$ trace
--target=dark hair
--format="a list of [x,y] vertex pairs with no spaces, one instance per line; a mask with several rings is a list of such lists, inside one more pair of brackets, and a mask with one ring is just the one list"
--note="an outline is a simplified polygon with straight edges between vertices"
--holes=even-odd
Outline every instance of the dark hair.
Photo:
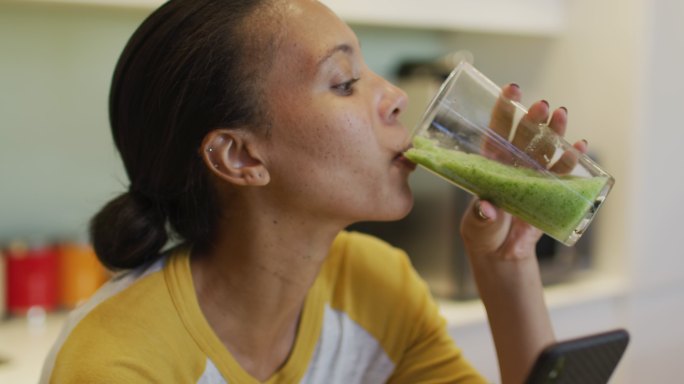
[[154,12],[139,26],[126,45],[114,71],[109,103],[110,122],[114,141],[123,161],[130,183],[129,191],[109,202],[90,221],[90,236],[99,259],[107,267],[114,270],[133,268],[158,259],[172,232],[197,248],[205,248],[212,239],[219,212],[216,196],[199,152],[203,137],[213,129],[233,127],[258,121],[262,112],[258,109],[259,85],[257,71],[265,67],[254,64],[257,57],[264,59],[263,32],[249,33],[257,30],[256,9],[264,9],[265,0],[171,0]]

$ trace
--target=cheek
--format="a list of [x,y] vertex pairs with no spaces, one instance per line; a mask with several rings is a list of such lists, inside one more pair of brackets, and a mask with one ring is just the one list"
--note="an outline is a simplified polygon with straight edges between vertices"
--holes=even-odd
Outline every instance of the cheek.
[[294,98],[299,101],[295,104],[290,102],[279,105],[272,115],[274,117],[271,144],[274,151],[273,165],[279,168],[286,167],[283,172],[298,170],[310,180],[325,178],[334,178],[336,183],[344,183],[344,178],[368,172],[367,165],[379,152],[371,118],[366,106],[351,99],[332,99],[324,97],[313,98],[300,95]]
[[346,166],[358,163],[355,159],[361,160],[369,155],[369,147],[373,147],[376,141],[372,134],[372,130],[370,122],[360,114],[346,113],[322,114],[318,116],[311,116],[311,120],[307,124],[308,128],[301,133],[304,137],[302,143],[305,148],[301,148],[309,153],[316,160],[331,164],[338,167],[347,168]]
[[376,181],[378,176],[373,174],[373,164],[377,162],[379,152],[376,139],[373,134],[372,128],[369,121],[360,116],[347,114],[343,117],[330,132],[329,149],[331,166],[335,168],[334,173],[340,178],[342,183],[348,182],[352,185],[359,185],[356,183],[366,183]]

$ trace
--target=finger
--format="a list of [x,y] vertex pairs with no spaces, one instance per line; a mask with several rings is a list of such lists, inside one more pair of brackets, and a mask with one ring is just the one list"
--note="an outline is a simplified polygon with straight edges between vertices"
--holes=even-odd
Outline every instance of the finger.
[[554,111],[552,115],[548,125],[554,132],[560,136],[564,136],[566,131],[567,123],[567,109],[564,107],[560,107]]
[[542,235],[541,231],[525,222],[506,213],[496,207],[488,201],[474,199],[462,220],[461,233],[468,253],[474,262],[483,258],[501,260],[518,260],[534,255],[536,243]]
[[512,127],[514,114],[516,109],[514,104],[510,101],[520,101],[522,94],[518,85],[513,83],[502,88],[501,94],[496,103],[493,109],[490,124],[490,128],[504,138],[508,138]]
[[520,121],[512,142],[518,148],[524,149],[539,132],[538,126],[547,122],[549,115],[549,107],[547,102],[542,100],[533,104],[529,109],[527,114]]
[[[516,84],[510,84],[502,88],[501,93],[493,108],[489,126],[492,130],[507,142],[510,136],[516,110],[516,106],[512,102],[516,102],[520,100],[522,96],[519,86]],[[489,158],[496,159],[502,162],[507,163],[511,162],[510,156],[497,140],[486,136],[482,148],[482,154]]]
[[487,201],[483,200],[474,200],[473,205],[473,211],[479,219],[483,221],[487,221],[491,219],[496,220],[497,216],[497,210],[492,204]]
[[499,249],[505,241],[507,236],[510,224],[510,215],[506,214],[498,209],[488,201],[474,199],[470,204],[462,219],[461,228],[461,234],[467,249],[471,255],[488,255],[493,253]]
[[587,140],[583,139],[573,144],[573,147],[577,149],[580,152],[586,154],[588,150],[588,144]]
[[571,173],[578,161],[578,156],[576,152],[571,150],[566,150],[563,154],[558,160],[550,169],[550,171],[558,174],[563,175]]
[[586,153],[588,149],[588,144],[586,140],[582,140],[573,144],[573,148],[577,151],[569,150],[565,151],[559,159],[550,169],[553,172],[563,175],[571,173],[577,164],[579,160],[580,154]]
[[520,149],[524,152],[531,156],[533,160],[541,164],[545,167],[549,162],[553,154],[554,149],[554,144],[548,140],[544,140],[538,136],[542,131],[541,125],[545,125],[549,118],[549,106],[547,102],[543,100],[533,104],[526,115],[521,119],[516,130],[515,135],[512,141],[513,145]]

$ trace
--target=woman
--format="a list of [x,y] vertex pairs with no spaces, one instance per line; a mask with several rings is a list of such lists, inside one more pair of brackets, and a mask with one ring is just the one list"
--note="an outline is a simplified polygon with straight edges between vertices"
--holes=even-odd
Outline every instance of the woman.
[[[397,220],[408,213],[414,202],[406,179],[415,167],[401,155],[409,143],[407,131],[397,120],[407,101],[405,94],[369,70],[364,63],[355,34],[327,8],[315,0],[172,0],[149,16],[131,38],[118,63],[111,86],[110,113],[113,136],[130,179],[130,190],[110,202],[92,219],[91,236],[100,260],[111,269],[122,271],[72,316],[46,363],[42,381],[62,383],[102,382],[355,383],[483,382],[450,339],[434,302],[403,252],[368,236],[343,231],[349,224],[364,220]],[[462,232],[490,321],[504,383],[520,383],[541,349],[555,340],[543,300],[534,246],[541,233],[485,202],[478,202],[463,217]],[[551,115],[545,102],[534,103],[526,117],[564,131],[566,116],[561,108]],[[514,85],[504,88],[504,96],[520,100],[520,91]]]

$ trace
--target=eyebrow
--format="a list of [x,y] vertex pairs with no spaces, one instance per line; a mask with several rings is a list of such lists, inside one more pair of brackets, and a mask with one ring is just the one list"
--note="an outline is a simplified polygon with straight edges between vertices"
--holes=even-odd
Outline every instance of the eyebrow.
[[320,67],[323,63],[329,59],[335,54],[338,52],[342,52],[344,53],[351,54],[354,52],[354,48],[350,45],[345,43],[337,45],[328,51],[326,53],[318,62],[316,66],[316,67]]

